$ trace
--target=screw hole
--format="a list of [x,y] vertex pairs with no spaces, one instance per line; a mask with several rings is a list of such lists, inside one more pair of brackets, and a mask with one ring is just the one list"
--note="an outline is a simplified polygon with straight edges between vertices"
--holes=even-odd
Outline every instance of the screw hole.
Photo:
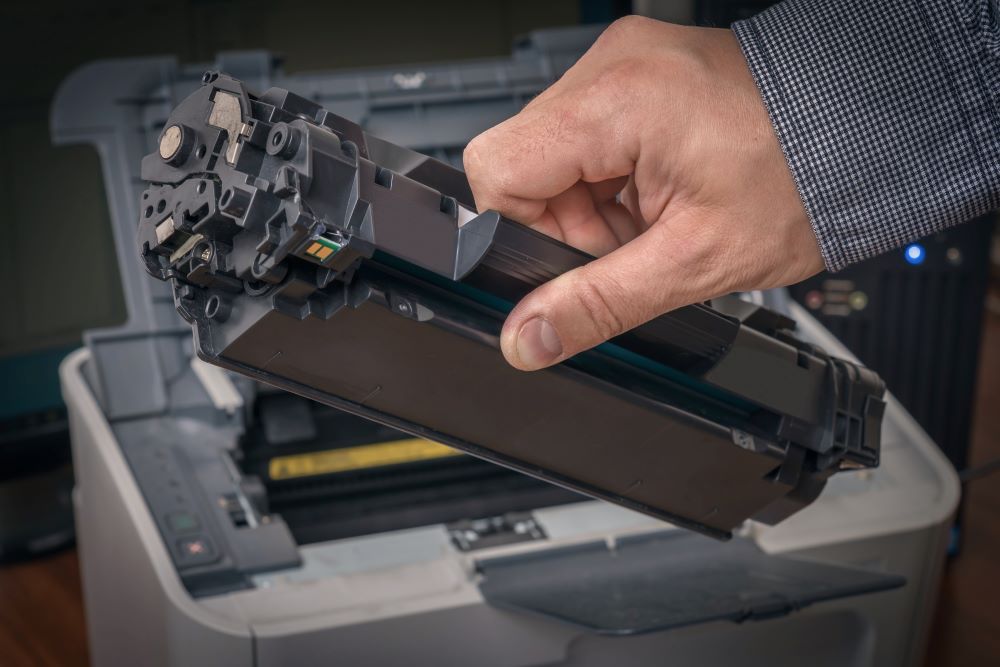
[[144,212],[144,216],[147,218],[151,216],[153,212],[153,207],[151,206],[147,206]]
[[231,188],[227,188],[223,193],[219,203],[223,208],[229,203],[233,196],[233,191]]
[[156,209],[157,213],[161,213],[165,210],[166,204],[165,200],[160,199],[157,204]]
[[284,137],[283,132],[275,132],[272,137],[271,141],[272,145],[276,146],[280,145]]
[[198,194],[203,194],[205,191],[207,186],[205,181],[200,181],[197,186],[196,190]]
[[196,158],[201,159],[205,156],[206,152],[206,147],[204,144],[200,145],[196,151]]

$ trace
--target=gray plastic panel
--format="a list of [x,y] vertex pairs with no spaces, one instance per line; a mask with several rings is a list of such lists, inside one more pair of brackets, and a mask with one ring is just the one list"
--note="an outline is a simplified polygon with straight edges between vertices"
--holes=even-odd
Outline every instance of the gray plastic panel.
[[479,587],[487,601],[500,607],[543,615],[603,634],[631,635],[722,620],[738,621],[760,620],[788,614],[812,603],[896,588],[905,584],[904,577],[764,554],[751,540],[737,539],[725,544],[690,532],[668,531],[619,541],[613,548],[601,542],[480,561],[479,569],[485,577]]
[[240,488],[238,476],[226,450],[227,445],[234,437],[231,429],[210,426],[199,421],[167,417],[123,421],[113,426],[115,436],[129,464],[182,580],[193,594],[202,595],[248,587],[250,583],[247,575],[260,571],[297,566],[300,562],[297,547],[285,523],[278,517],[269,517],[266,523],[260,521]]

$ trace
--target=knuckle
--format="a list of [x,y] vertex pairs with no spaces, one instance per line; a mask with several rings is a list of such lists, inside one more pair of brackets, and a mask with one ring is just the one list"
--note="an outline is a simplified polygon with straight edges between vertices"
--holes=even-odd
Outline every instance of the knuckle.
[[645,17],[633,15],[629,15],[618,19],[611,23],[602,33],[598,42],[609,42],[616,43],[620,41],[628,40],[635,37],[636,33],[645,28],[651,20]]
[[480,208],[487,207],[495,207],[497,199],[498,178],[503,170],[499,160],[492,156],[492,141],[486,132],[476,137],[468,143],[463,153],[463,166],[471,189],[477,204]]
[[485,141],[482,134],[470,140],[463,152],[463,165],[466,172],[470,179],[477,179],[483,172]]

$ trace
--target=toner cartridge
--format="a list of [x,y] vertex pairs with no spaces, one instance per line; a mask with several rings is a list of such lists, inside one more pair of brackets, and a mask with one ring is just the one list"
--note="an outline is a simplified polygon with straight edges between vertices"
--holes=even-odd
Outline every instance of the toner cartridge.
[[138,241],[147,272],[172,284],[176,308],[193,329],[197,355],[210,363],[569,488],[724,539],[747,518],[774,523],[813,501],[836,470],[878,465],[884,385],[875,373],[795,339],[791,319],[733,296],[678,309],[551,368],[527,374],[507,365],[498,349],[502,322],[517,300],[548,279],[586,263],[591,257],[491,211],[478,213],[462,171],[364,133],[360,127],[289,91],[273,88],[258,96],[227,75],[208,71],[201,87],[171,112],[155,151],[144,158]]

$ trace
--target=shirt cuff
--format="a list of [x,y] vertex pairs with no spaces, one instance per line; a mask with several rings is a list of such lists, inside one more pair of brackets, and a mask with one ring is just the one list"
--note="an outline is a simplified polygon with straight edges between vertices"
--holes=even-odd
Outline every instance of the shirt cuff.
[[750,19],[733,24],[733,29],[761,94],[829,270],[836,270],[1000,207],[1000,41],[994,0],[787,0]]

